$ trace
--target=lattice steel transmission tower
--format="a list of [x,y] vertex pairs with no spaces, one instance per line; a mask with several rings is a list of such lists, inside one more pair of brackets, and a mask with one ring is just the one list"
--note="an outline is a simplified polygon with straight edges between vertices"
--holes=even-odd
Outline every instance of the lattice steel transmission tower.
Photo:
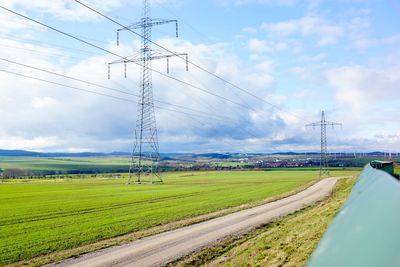
[[132,31],[135,29],[141,29],[141,36],[142,46],[139,55],[112,62],[108,64],[108,77],[110,80],[110,65],[124,63],[125,78],[127,78],[127,63],[140,63],[141,68],[140,95],[138,103],[138,110],[135,131],[135,142],[133,147],[130,167],[128,184],[135,183],[139,184],[144,183],[162,183],[163,181],[158,168],[160,155],[159,150],[158,137],[153,96],[152,73],[152,60],[163,59],[167,59],[167,71],[169,74],[169,58],[177,56],[180,57],[186,57],[186,71],[188,71],[188,53],[182,53],[165,54],[160,51],[152,50],[152,27],[170,23],[175,23],[176,27],[176,37],[178,37],[178,21],[174,20],[160,19],[151,17],[150,8],[150,4],[148,0],[143,0],[143,12],[141,20],[129,26],[117,30],[117,45],[119,45],[120,31]]
[[335,125],[336,126],[342,126],[342,124],[341,123],[331,122],[325,120],[325,113],[326,112],[322,111],[321,118],[322,119],[318,122],[307,124],[306,127],[320,127],[321,129],[321,144],[320,165],[320,176],[329,175],[328,166],[328,161],[327,142],[327,135],[326,126],[332,126],[333,129]]

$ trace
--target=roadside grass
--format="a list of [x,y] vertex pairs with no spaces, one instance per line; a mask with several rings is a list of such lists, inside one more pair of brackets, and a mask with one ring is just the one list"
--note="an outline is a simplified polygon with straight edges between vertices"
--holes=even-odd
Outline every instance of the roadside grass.
[[170,266],[287,266],[305,266],[308,260],[331,221],[340,208],[344,203],[356,179],[352,178],[339,180],[332,194],[326,199],[309,207],[286,216],[279,220],[246,234],[229,238],[212,247],[206,248],[190,256],[170,264]]

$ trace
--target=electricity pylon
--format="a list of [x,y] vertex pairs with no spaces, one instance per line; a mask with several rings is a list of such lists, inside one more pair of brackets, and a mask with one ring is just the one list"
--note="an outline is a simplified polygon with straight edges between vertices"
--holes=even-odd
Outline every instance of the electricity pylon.
[[320,165],[320,176],[329,176],[328,165],[327,142],[327,135],[326,126],[332,126],[333,129],[335,125],[336,126],[342,126],[342,124],[341,123],[331,122],[325,120],[325,115],[324,111],[322,111],[321,118],[322,119],[318,122],[307,124],[306,127],[320,127],[321,129],[321,144]]
[[152,49],[152,27],[170,23],[175,23],[176,27],[176,37],[178,37],[178,20],[172,20],[152,18],[150,11],[150,4],[148,0],[143,0],[143,16],[141,20],[131,25],[117,30],[117,45],[119,45],[119,36],[121,31],[132,31],[135,29],[141,29],[141,36],[142,46],[139,55],[112,62],[108,64],[108,77],[110,80],[110,65],[117,64],[124,64],[125,78],[127,77],[127,63],[140,63],[141,69],[141,74],[140,95],[138,103],[138,110],[135,131],[135,142],[132,152],[128,184],[135,183],[139,184],[144,183],[162,183],[163,181],[158,168],[160,156],[159,151],[157,127],[154,107],[151,64],[152,60],[156,60],[166,58],[167,62],[167,71],[169,74],[169,58],[176,56],[186,56],[186,71],[188,71],[188,57],[187,53],[180,53],[166,54]]

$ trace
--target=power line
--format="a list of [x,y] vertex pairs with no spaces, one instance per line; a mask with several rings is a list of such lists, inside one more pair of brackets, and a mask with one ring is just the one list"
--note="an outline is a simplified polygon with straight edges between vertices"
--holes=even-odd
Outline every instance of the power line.
[[[276,109],[298,118],[304,121],[309,122],[300,116],[284,109],[279,106],[268,101],[235,84],[216,74],[197,64],[185,58],[165,47],[149,39],[147,41],[166,51],[175,55],[183,60],[188,61],[192,65],[201,70],[216,78],[233,87],[267,104]],[[141,38],[145,38],[145,36],[134,31],[128,27],[122,24],[106,15],[99,11],[85,4],[78,0],[72,0],[79,4],[94,12],[112,22],[122,27],[126,30],[136,35]]]
[[[14,11],[0,5],[0,8],[21,17],[38,24],[54,31],[88,45],[105,52],[112,55],[128,61],[127,57],[124,57],[113,52],[91,43],[87,41],[73,35],[65,32],[56,28],[36,20]],[[188,86],[219,98],[231,103],[251,110],[256,111],[255,109],[242,104],[225,97],[219,95],[209,91],[200,87],[179,79],[172,76],[167,75],[159,71],[153,69],[149,69],[160,75],[171,79]],[[253,137],[258,138],[257,136],[245,130],[237,123],[238,128],[247,132]],[[132,62],[136,64],[140,66],[140,63]],[[80,91],[90,91],[84,89]],[[61,83],[57,85],[63,86]],[[106,94],[102,94],[100,95],[106,96]],[[22,76],[24,75],[18,74],[16,74]],[[27,78],[32,78],[31,76]],[[72,86],[65,86],[68,87]],[[56,84],[56,83],[50,82]],[[175,54],[177,53],[172,53]],[[161,107],[156,107],[159,108]]]
[[329,175],[328,164],[327,140],[327,138],[326,126],[333,126],[331,127],[342,125],[341,123],[331,122],[325,120],[325,113],[326,112],[322,111],[321,116],[321,120],[318,122],[307,124],[306,127],[320,127],[321,129],[321,145],[320,166],[320,176],[327,175]]
[[[88,81],[58,73],[40,68],[21,63],[0,57],[0,60],[3,61],[21,66],[39,71],[50,74],[76,81],[101,88],[136,97],[139,97],[139,95],[126,91],[106,86],[98,84]],[[155,99],[154,101],[163,104],[179,108],[188,110],[193,112],[197,112],[206,115],[217,117],[237,123],[234,119],[221,115],[219,115],[214,113],[210,113],[195,109],[175,104],[160,100]]]
[[17,37],[11,35],[5,34],[0,34],[0,36],[3,36],[9,39],[11,39],[17,41],[21,41],[26,43],[37,44],[42,44],[47,46],[46,49],[49,45],[51,48],[54,47],[74,51],[81,53],[94,55],[98,55],[99,54],[92,51],[88,51],[76,48],[70,47],[52,43],[42,41],[34,39]]
[[166,7],[166,6],[161,3],[163,2],[157,2],[157,6],[159,6],[161,7],[174,16],[178,18],[179,16],[179,21],[181,21],[187,26],[194,32],[198,35],[203,39],[203,41],[205,40],[208,46],[209,45],[216,44],[217,42],[210,40],[210,38],[205,35],[205,34],[198,30],[193,26],[186,21],[182,20],[183,19],[174,12],[170,9]]
[[[0,68],[0,72],[2,72],[29,79],[39,81],[46,83],[55,85],[68,88],[74,90],[97,95],[110,98],[121,101],[133,103],[136,103],[136,101],[120,97],[115,96],[94,91],[64,84],[35,77],[27,75],[6,70]],[[195,117],[200,117],[208,119],[210,118],[209,114],[204,112],[193,110],[201,114],[194,114],[178,110],[163,107],[154,105],[158,109],[183,114],[192,118]],[[258,137],[244,128],[240,127],[240,125],[236,123],[235,125],[240,130],[258,139]],[[228,121],[218,118],[213,119],[223,122],[227,122]],[[165,102],[164,104],[171,105],[175,106],[175,105]],[[176,107],[189,109],[187,108],[176,105],[177,106]],[[139,96],[135,95],[131,94],[134,96]]]
[[51,81],[35,77],[14,72],[2,69],[0,69],[0,71],[6,73],[22,77],[47,83],[55,85],[61,86],[72,89],[90,93],[99,95],[107,97],[114,98],[114,99],[129,102],[134,102],[128,99],[110,95],[98,92],[72,86],[63,84],[56,82]]
[[[192,101],[196,102],[200,105],[207,109],[211,110],[214,113],[212,114],[217,114],[221,112],[219,112],[211,105],[207,102],[205,101],[201,101],[201,98],[197,98],[189,94],[187,94],[187,91],[183,90],[182,91],[183,93],[192,99]],[[226,117],[229,119],[229,120],[243,132],[245,132],[251,136],[255,138],[258,138],[255,134],[243,128],[242,122],[234,120],[234,119]],[[240,119],[247,120],[239,113],[237,113],[238,116],[242,118]],[[218,100],[222,102],[222,100],[218,98]]]
[[11,60],[3,58],[0,57],[0,60],[3,61],[21,66],[39,71],[54,75],[72,80],[88,84],[94,86],[100,87],[104,89],[115,91],[117,92],[126,94],[138,97],[138,95],[133,94],[129,92],[101,85],[91,82],[69,76],[40,68],[25,64],[21,63]]
[[[123,101],[128,102],[136,103],[136,102],[128,99],[114,96],[73,86],[68,85],[35,77],[30,76],[19,73],[14,72],[0,69],[0,71],[18,76],[35,80],[60,86],[65,87],[76,90],[82,91],[99,95],[112,98]],[[26,67],[41,71],[59,76],[84,83],[95,86],[114,91],[122,93],[136,97],[139,97],[139,95],[108,87],[100,85],[90,82],[60,74],[27,65],[0,58],[0,60],[6,61],[12,63]],[[167,105],[182,109],[185,109],[190,111],[200,113],[198,114],[209,119],[212,115],[214,119],[219,120],[225,122],[228,120],[235,123],[235,121],[230,118],[194,109],[166,102],[165,101],[155,100],[156,102]],[[167,109],[159,106],[154,106],[160,109]],[[194,116],[197,114],[190,114]]]
[[[4,7],[0,5],[0,8],[21,17],[45,27],[61,34],[69,37],[78,41],[86,44],[100,50],[117,57],[140,66],[140,63],[135,62],[131,61],[126,57],[124,57],[106,49],[75,36],[53,27],[45,24],[36,20],[14,11]],[[156,70],[150,68],[151,71],[160,75],[168,78],[191,87],[195,89],[216,97],[220,98],[226,101],[231,103],[248,109],[249,107],[237,102],[230,99],[214,93],[185,81],[179,79]],[[256,110],[250,107],[253,111],[257,111]]]
[[65,57],[72,58],[77,60],[81,60],[81,58],[76,57],[67,55],[49,51],[42,51],[35,49],[28,48],[15,46],[4,44],[0,44],[0,47],[3,47],[13,49],[21,50],[36,54],[46,54],[53,57],[57,56],[60,57]]
[[[178,24],[177,20],[158,19],[151,18],[151,10],[149,0],[143,0],[143,15],[140,21],[136,23],[135,28],[140,28],[143,36],[141,42],[140,57],[129,61],[123,60],[115,61],[109,64],[123,63],[125,68],[125,78],[126,76],[126,67],[129,62],[141,62],[140,78],[141,82],[140,95],[138,103],[138,110],[135,131],[135,142],[133,147],[129,175],[128,184],[135,183],[142,184],[142,175],[150,176],[151,183],[156,182],[152,179],[156,178],[157,182],[163,182],[158,168],[160,157],[159,151],[158,134],[155,112],[153,94],[153,83],[151,67],[153,60],[167,58],[167,71],[169,74],[169,58],[177,55],[172,54],[166,55],[155,54],[152,48],[152,44],[147,40],[151,39],[153,27],[171,23],[176,24],[176,35],[178,38]],[[117,30],[117,45],[119,45],[119,39],[120,31],[126,30],[123,28]],[[135,181],[133,181],[133,173],[135,173]],[[133,156],[137,153],[137,159]],[[147,163],[143,164],[146,159]],[[181,55],[188,55],[186,53]]]
[[[200,124],[204,127],[208,126],[198,118],[193,116],[188,116],[190,117],[199,124]],[[233,144],[233,143],[223,139],[219,141],[226,144],[227,144],[232,147],[233,147],[238,144]],[[246,131],[242,129],[239,126],[239,128],[242,132],[246,132]]]
[[[194,75],[189,72],[188,75],[189,75],[191,80],[193,80],[197,83],[204,87],[205,87],[204,83],[200,80]],[[243,106],[250,110],[255,111],[257,111],[254,109],[246,103],[245,103],[241,106]],[[242,119],[244,118],[242,114],[240,113],[238,109],[234,109],[235,114],[242,118]],[[207,105],[213,110],[214,108],[206,102]],[[222,103],[224,103],[221,98],[217,99]],[[240,98],[236,93],[237,92],[234,92],[237,97]]]
[[[191,116],[198,116],[209,119],[212,118],[219,121],[224,122],[228,122],[228,121],[237,127],[242,131],[245,132],[253,137],[258,138],[256,135],[245,129],[241,127],[240,123],[228,117],[201,111],[194,109],[166,102],[165,101],[155,100],[155,102],[175,107],[182,109],[185,109],[190,111],[200,113],[198,114],[193,114],[179,111],[158,106],[155,106],[156,108],[174,112],[180,112],[186,115]],[[47,80],[26,75],[18,73],[0,69],[0,71],[22,77],[43,82],[60,86],[68,88],[98,95],[115,99],[127,102],[136,103],[136,102],[128,99],[114,96],[102,93],[81,88]],[[124,91],[100,85],[90,82],[68,76],[45,70],[27,65],[19,63],[6,59],[0,58],[2,60],[19,65],[52,74],[62,77],[77,81],[91,85],[118,92],[137,97],[139,97],[139,95],[134,94]]]
[[[14,72],[1,69],[0,68],[0,72],[2,72],[22,77],[47,83],[64,87],[84,92],[98,95],[118,100],[132,103],[136,103],[137,102],[129,99],[114,96],[98,92],[85,89],[73,86],[71,86],[51,81],[35,77]],[[210,118],[207,115],[193,114],[176,110],[158,106],[155,106],[156,108],[168,111],[184,114],[190,116],[199,116],[207,118]],[[224,122],[226,121],[222,120],[220,120]],[[221,119],[217,119],[215,120],[219,120]]]
[[[158,167],[160,159],[158,137],[158,129],[157,129],[153,95],[153,83],[151,67],[152,61],[156,59],[167,58],[167,72],[169,72],[169,59],[172,55],[155,56],[152,49],[150,40],[152,35],[152,27],[172,23],[176,23],[176,36],[178,36],[178,24],[176,20],[156,19],[151,18],[151,9],[148,0],[143,0],[143,16],[137,24],[137,28],[140,28],[144,37],[141,40],[141,50],[140,48],[141,57],[137,60],[132,60],[129,62],[138,61],[141,63],[141,87],[138,105],[138,111],[135,130],[135,142],[132,152],[128,184],[135,183],[141,184],[143,175],[151,175],[151,183],[155,183],[154,178],[159,182],[163,183]],[[117,44],[119,44],[119,31],[125,30],[120,28],[117,32]],[[125,77],[126,75],[126,66],[127,62],[125,60],[119,63],[124,63],[125,67]],[[137,161],[134,156],[135,153],[139,153]],[[143,164],[145,160],[151,163]],[[132,177],[135,172],[135,182]]]
[[[240,106],[253,111],[257,111],[247,103],[234,91],[232,93],[243,102],[241,103],[237,102]],[[189,72],[188,75],[190,76],[190,80],[194,81],[198,84],[204,88],[206,88],[205,83],[204,85],[203,81],[199,80],[196,76]],[[219,99],[223,104],[224,102],[220,100],[222,99]],[[236,114],[238,114],[237,111]],[[240,114],[239,116],[241,116]]]

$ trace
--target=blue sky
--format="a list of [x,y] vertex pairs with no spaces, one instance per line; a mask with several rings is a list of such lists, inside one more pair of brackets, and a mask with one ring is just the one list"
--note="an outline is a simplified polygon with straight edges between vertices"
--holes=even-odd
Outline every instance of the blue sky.
[[[153,40],[174,51],[190,53],[190,60],[280,108],[275,108],[236,89],[191,66],[189,74],[185,72],[184,62],[177,59],[171,59],[171,75],[241,104],[236,105],[154,74],[155,99],[230,118],[222,122],[211,116],[192,117],[160,109],[156,110],[161,152],[245,152],[318,151],[319,137],[318,129],[305,129],[304,124],[319,120],[321,110],[326,110],[327,120],[343,122],[343,128],[329,129],[329,151],[400,151],[400,136],[398,115],[400,79],[400,33],[398,29],[400,17],[400,3],[394,0],[275,0],[210,0],[206,1],[154,0],[152,4],[152,16],[159,18],[178,19],[180,23],[180,39],[174,39],[174,24],[154,28]],[[132,145],[132,133],[135,124],[136,104],[120,101],[23,78],[8,73],[0,72],[1,87],[0,92],[2,126],[0,130],[0,148],[45,151],[129,151]],[[107,63],[117,59],[96,49],[33,24],[4,11],[0,11],[0,57],[53,71],[106,86],[138,93],[139,69],[133,65],[128,66],[128,79],[123,78],[123,66],[112,66],[112,80],[107,79]],[[140,39],[126,32],[121,35],[121,45],[117,48],[115,40],[117,26],[69,0],[41,0],[28,2],[20,0],[4,0],[1,5],[82,38],[123,56],[134,54],[140,48]],[[141,15],[141,1],[111,0],[93,0],[84,2],[126,25],[138,20]],[[128,97],[123,95],[11,64],[0,60],[0,69],[14,72],[119,97]],[[157,61],[152,65],[156,69],[165,73],[165,61]]]

